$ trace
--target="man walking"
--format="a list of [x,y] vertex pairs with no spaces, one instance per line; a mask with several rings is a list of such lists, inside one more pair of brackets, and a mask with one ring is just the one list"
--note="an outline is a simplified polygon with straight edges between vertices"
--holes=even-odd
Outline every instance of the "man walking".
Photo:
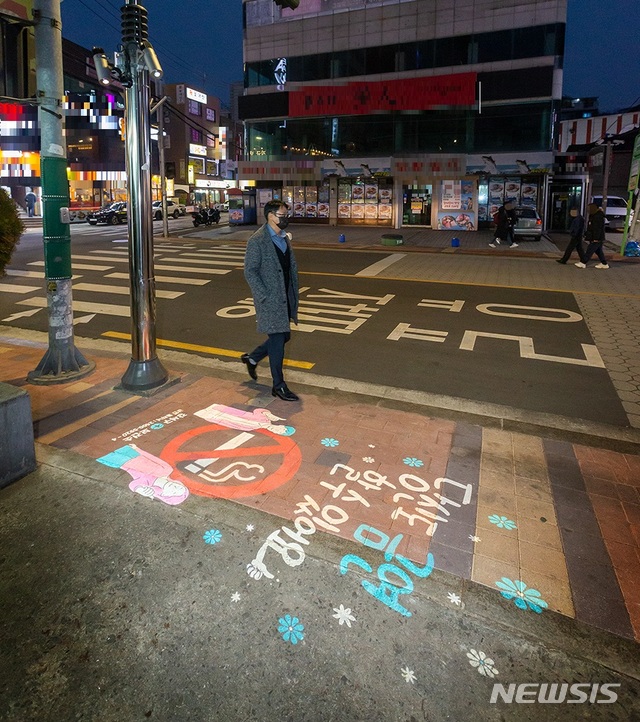
[[247,243],[244,266],[245,277],[251,289],[255,307],[258,332],[268,334],[268,339],[252,351],[241,356],[251,378],[257,380],[256,365],[268,355],[273,383],[272,395],[286,401],[297,401],[299,397],[286,386],[283,374],[284,346],[290,339],[290,319],[297,323],[298,301],[298,278],[296,261],[289,241],[290,236],[284,232],[288,224],[289,207],[280,200],[268,201],[264,208],[266,223],[251,236]]
[[584,219],[579,212],[577,208],[572,208],[569,213],[572,219],[569,230],[570,240],[562,258],[556,259],[558,263],[566,264],[574,250],[576,249],[580,262],[584,262],[584,258],[582,242],[584,231]]
[[599,269],[608,269],[609,267],[603,251],[603,244],[606,239],[605,232],[605,215],[601,208],[593,202],[588,205],[588,219],[585,237],[588,245],[583,257],[580,262],[574,263],[578,267],[584,269],[594,253],[597,255],[600,261],[595,267]]
[[35,208],[37,200],[37,196],[33,191],[33,189],[31,189],[26,193],[25,198],[26,206],[27,204],[28,217],[35,217]]

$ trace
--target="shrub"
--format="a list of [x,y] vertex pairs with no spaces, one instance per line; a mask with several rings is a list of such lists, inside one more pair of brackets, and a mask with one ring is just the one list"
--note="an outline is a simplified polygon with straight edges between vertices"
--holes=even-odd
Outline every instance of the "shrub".
[[5,267],[9,264],[15,247],[18,243],[24,230],[24,225],[21,220],[14,202],[4,190],[0,188],[0,276],[5,275]]

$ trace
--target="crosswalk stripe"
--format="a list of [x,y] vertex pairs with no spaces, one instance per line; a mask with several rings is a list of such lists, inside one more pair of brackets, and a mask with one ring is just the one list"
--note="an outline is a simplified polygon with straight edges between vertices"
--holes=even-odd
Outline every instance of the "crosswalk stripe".
[[[76,270],[92,270],[101,271],[112,270],[113,266],[92,265],[84,264],[73,264],[73,268]],[[43,266],[45,265],[44,261],[29,262],[27,265],[32,266]]]
[[165,257],[161,259],[164,262],[170,261],[180,263],[188,263],[192,264],[196,263],[200,263],[208,265],[222,265],[238,267],[242,264],[240,264],[236,261],[220,261],[216,260],[192,259],[173,257]]
[[[181,272],[205,274],[218,275],[225,275],[231,273],[231,269],[220,269],[198,268],[179,268]],[[156,264],[155,267],[156,270],[171,271],[175,272],[177,270],[175,266],[165,266]]]
[[128,257],[109,257],[88,255],[84,255],[72,254],[71,259],[74,260],[92,260],[114,262],[128,262]]
[[[120,256],[128,256],[128,250],[123,249],[121,250],[102,250],[97,253],[106,254]],[[96,253],[92,251],[91,253]]]
[[[111,293],[118,295],[130,295],[130,287],[115,286],[102,284],[82,283],[78,283],[73,286],[73,289],[79,291],[87,291]],[[184,295],[184,291],[174,291],[156,290],[156,294],[157,298],[174,299]]]
[[41,287],[36,287],[19,285],[11,284],[0,284],[0,292],[11,293],[25,294],[34,291],[38,291],[42,290]]
[[44,278],[44,273],[36,271],[24,271],[20,270],[6,269],[6,274],[10,276],[22,277],[31,278]]
[[[155,278],[156,282],[163,283],[168,283],[192,285],[205,285],[210,283],[210,279],[198,279],[163,276],[156,275]],[[115,272],[110,274],[106,274],[104,278],[112,278],[129,280],[129,274]]]
[[[125,317],[131,316],[131,310],[129,306],[120,306],[107,304],[84,302],[73,300],[73,310],[78,312],[102,314]],[[18,301],[16,305],[22,305],[41,308],[47,307],[47,298],[32,298],[22,301]]]
[[246,254],[244,249],[238,249],[220,248],[218,249],[200,249],[196,251],[187,252],[183,255],[215,255],[236,256],[242,257]]

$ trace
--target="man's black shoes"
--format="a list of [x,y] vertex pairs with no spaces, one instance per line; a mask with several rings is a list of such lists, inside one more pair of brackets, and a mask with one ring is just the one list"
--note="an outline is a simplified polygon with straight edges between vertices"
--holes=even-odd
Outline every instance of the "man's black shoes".
[[272,395],[286,401],[298,401],[299,397],[294,393],[284,384],[281,386],[272,388]]
[[248,354],[244,353],[241,357],[241,361],[246,365],[248,373],[252,380],[257,381],[257,364],[252,363]]

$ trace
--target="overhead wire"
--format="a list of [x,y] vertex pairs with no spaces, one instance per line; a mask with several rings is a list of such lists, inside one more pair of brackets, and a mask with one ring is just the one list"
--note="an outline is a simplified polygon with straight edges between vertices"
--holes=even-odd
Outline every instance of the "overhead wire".
[[[200,73],[195,70],[154,36],[150,33],[149,37],[154,47],[162,49],[163,60],[166,57],[166,64],[177,70],[184,69],[195,79],[207,81]],[[116,20],[120,21],[120,16],[114,7],[104,0],[93,0],[98,6]],[[107,23],[112,28],[120,32],[121,28],[115,26],[106,20],[105,17],[90,6],[83,0],[78,0],[83,6]],[[223,81],[209,81],[211,84],[226,90],[230,87],[230,83]]]

